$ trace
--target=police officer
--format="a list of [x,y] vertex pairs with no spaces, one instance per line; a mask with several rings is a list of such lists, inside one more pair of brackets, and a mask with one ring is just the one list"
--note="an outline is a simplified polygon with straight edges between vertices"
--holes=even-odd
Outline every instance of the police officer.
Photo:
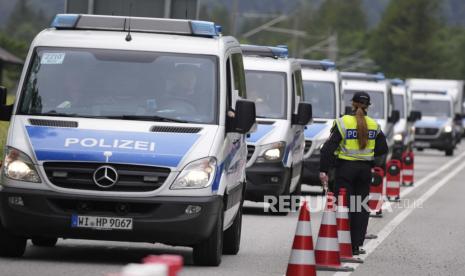
[[[388,150],[386,139],[377,122],[373,119],[367,116],[367,110],[370,104],[370,98],[368,94],[364,92],[356,92],[352,99],[352,112],[336,120],[329,138],[325,143],[321,150],[320,171],[320,179],[325,187],[327,187],[328,179],[328,172],[331,166],[335,165],[335,183],[334,190],[336,197],[340,188],[346,187],[350,205],[357,208],[351,208],[350,213],[350,221],[352,248],[354,255],[363,254],[364,250],[359,247],[363,245],[368,224],[369,214],[369,210],[360,206],[360,202],[369,196],[369,188],[372,176],[371,170],[374,165],[374,157],[386,154]],[[358,195],[360,200],[355,200]]]

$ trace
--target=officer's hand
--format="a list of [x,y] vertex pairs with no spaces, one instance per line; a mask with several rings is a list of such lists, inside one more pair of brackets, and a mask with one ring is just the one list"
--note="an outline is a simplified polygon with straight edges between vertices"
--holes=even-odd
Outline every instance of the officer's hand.
[[328,173],[322,172],[320,172],[319,176],[320,180],[323,185],[324,188],[327,189],[328,185],[329,178],[327,174]]

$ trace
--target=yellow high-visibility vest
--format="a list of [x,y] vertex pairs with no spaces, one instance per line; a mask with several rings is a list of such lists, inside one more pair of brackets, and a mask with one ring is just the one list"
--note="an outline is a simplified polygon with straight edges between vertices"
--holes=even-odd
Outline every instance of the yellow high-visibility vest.
[[374,158],[375,140],[380,131],[380,128],[377,122],[373,119],[367,116],[365,118],[368,128],[368,141],[367,145],[365,149],[360,149],[357,138],[357,124],[356,117],[351,115],[345,115],[341,118],[338,118],[335,123],[341,135],[342,139],[339,146],[335,153],[339,159],[350,160],[372,161]]

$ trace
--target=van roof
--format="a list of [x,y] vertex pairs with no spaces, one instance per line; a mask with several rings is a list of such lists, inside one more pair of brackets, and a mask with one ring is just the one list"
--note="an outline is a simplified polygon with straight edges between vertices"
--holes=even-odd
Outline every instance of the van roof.
[[302,68],[302,77],[304,81],[306,80],[321,81],[325,81],[338,83],[339,81],[339,72],[337,71],[332,71],[314,70],[306,68]]
[[105,31],[97,30],[66,30],[46,29],[37,35],[32,44],[32,47],[43,46],[51,47],[80,48],[113,49],[123,50],[146,51],[171,52],[179,53],[194,54],[217,55],[221,56],[227,48],[239,47],[239,44],[235,38],[227,36],[222,36],[211,38],[170,34],[147,33],[137,32],[131,33],[132,38],[129,42],[125,40],[126,32]]
[[432,100],[437,100],[452,101],[452,97],[450,95],[444,94],[439,94],[421,93],[413,93],[412,96],[413,99]]
[[244,66],[245,70],[271,71],[278,72],[290,72],[291,69],[296,68],[300,68],[299,63],[294,59],[277,59],[267,58],[252,56],[244,56]]
[[380,91],[385,92],[387,91],[390,84],[386,82],[375,82],[371,81],[355,80],[351,80],[343,79],[341,83],[341,86],[343,90],[347,90],[368,91]]

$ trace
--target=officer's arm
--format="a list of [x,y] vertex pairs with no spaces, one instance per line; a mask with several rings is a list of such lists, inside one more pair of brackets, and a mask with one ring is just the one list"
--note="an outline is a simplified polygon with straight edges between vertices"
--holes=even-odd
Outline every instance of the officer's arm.
[[331,134],[329,138],[325,143],[322,148],[320,152],[320,172],[325,172],[326,174],[329,170],[329,169],[334,162],[335,157],[334,153],[337,149],[342,139],[341,135],[338,130],[336,124],[331,130]]
[[388,151],[388,147],[386,138],[383,132],[381,131],[380,131],[376,138],[375,142],[375,146],[374,155],[376,156],[380,156],[386,154]]

